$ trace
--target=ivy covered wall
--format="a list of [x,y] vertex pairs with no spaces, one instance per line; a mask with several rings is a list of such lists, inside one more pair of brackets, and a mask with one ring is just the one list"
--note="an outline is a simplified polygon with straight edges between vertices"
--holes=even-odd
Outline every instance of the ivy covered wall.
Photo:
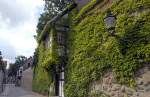
[[[102,0],[102,2],[96,2],[100,0],[93,0],[78,12],[75,9],[70,15],[71,25],[71,30],[68,36],[69,36],[68,44],[69,48],[68,62],[66,68],[65,77],[66,75],[65,84],[65,97],[89,97],[89,86],[92,82],[97,80],[101,80],[102,75],[104,74],[107,69],[112,69],[118,82],[118,83],[127,85],[132,88],[137,87],[134,78],[134,73],[147,62],[150,62],[150,0],[115,0],[111,3],[109,3],[110,0],[107,3],[107,0]],[[117,19],[116,22],[117,22],[115,30],[116,31],[115,36],[112,36],[106,31],[104,21],[105,16],[108,9],[112,11],[113,15],[115,15]],[[97,5],[94,8],[93,5]]]
[[[52,88],[53,91],[51,91],[51,95],[55,95],[55,79],[53,75],[53,72],[55,72],[55,68],[57,68],[59,63],[58,55],[57,50],[56,35],[55,28],[56,27],[52,26],[50,27],[49,27],[43,32],[42,33],[38,38],[38,63],[36,67],[35,68],[35,76],[33,80],[33,90],[37,92],[41,93],[45,95],[48,95],[49,91],[50,93],[49,89]],[[49,48],[46,45],[47,43],[45,42],[51,43]],[[52,42],[45,41],[46,38],[47,38]],[[45,35],[41,35],[43,34],[45,33],[47,34]],[[47,31],[49,33],[46,33]],[[54,28],[51,28],[52,27]]]
[[60,78],[61,66],[64,65],[66,58],[66,49],[65,51],[66,45],[66,35],[65,35],[67,32],[68,31],[66,27],[65,29],[66,25],[68,28],[68,19],[64,18],[59,18],[59,19],[54,22],[55,23],[51,22],[51,23],[46,25],[41,33],[37,37],[38,45],[37,52],[38,58],[37,66],[34,68],[35,76],[33,80],[33,90],[36,92],[43,93],[41,94],[47,95],[54,96],[58,95],[59,89],[58,82]]

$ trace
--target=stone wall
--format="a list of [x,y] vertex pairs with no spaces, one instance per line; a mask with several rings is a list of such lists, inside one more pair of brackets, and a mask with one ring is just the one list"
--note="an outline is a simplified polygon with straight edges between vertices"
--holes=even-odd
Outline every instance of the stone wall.
[[[105,74],[104,75],[100,81],[93,82],[90,87],[90,94],[101,93],[102,93],[107,97],[150,97],[150,64],[146,64],[146,65],[135,73],[135,80],[137,85],[136,86],[134,89],[127,86],[118,84],[116,80],[112,71],[110,70]],[[96,96],[91,95],[90,97],[94,97]]]

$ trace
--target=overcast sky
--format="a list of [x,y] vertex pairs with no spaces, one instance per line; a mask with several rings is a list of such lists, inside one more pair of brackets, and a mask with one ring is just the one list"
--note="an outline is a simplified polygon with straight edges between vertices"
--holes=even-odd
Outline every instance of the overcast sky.
[[44,2],[41,0],[0,0],[0,51],[2,51],[3,57],[9,61],[14,61],[15,57],[18,55],[24,55],[28,57],[33,55],[34,50],[36,47],[36,42],[33,37],[36,33],[36,27],[38,20],[39,15],[40,17],[40,13],[42,13],[43,7]]

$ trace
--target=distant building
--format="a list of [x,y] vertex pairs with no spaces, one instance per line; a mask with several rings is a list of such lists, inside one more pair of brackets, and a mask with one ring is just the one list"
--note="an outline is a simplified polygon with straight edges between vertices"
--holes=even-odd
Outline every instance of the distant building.
[[33,58],[31,57],[29,57],[25,62],[23,65],[23,70],[25,70],[32,66],[33,62]]

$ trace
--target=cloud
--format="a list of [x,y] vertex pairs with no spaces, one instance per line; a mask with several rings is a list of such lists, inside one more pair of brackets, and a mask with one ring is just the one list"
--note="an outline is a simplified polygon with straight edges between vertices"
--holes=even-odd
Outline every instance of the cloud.
[[9,62],[13,62],[14,58],[14,56],[16,56],[15,48],[8,43],[7,41],[1,40],[0,41],[0,51],[2,51],[2,54],[4,58],[9,60]]
[[0,51],[2,48],[2,52],[6,60],[14,60],[16,56],[17,55],[21,55],[30,56],[33,54],[34,50],[36,47],[36,42],[33,37],[36,33],[36,27],[38,20],[39,15],[41,12],[43,8],[43,0],[0,0],[0,39]]
[[23,8],[21,8],[23,7],[16,2],[18,1],[12,0],[1,0],[0,3],[0,11],[2,19],[6,21],[10,24],[13,25],[17,25],[19,23],[23,22],[30,17],[28,13],[27,15],[27,11]]
[[23,22],[27,22],[25,21],[31,19],[32,16],[33,18],[36,12],[36,8],[42,5],[43,4],[42,0],[1,0],[0,3],[0,11],[2,19],[3,19],[9,23],[9,24],[14,25],[21,24]]

